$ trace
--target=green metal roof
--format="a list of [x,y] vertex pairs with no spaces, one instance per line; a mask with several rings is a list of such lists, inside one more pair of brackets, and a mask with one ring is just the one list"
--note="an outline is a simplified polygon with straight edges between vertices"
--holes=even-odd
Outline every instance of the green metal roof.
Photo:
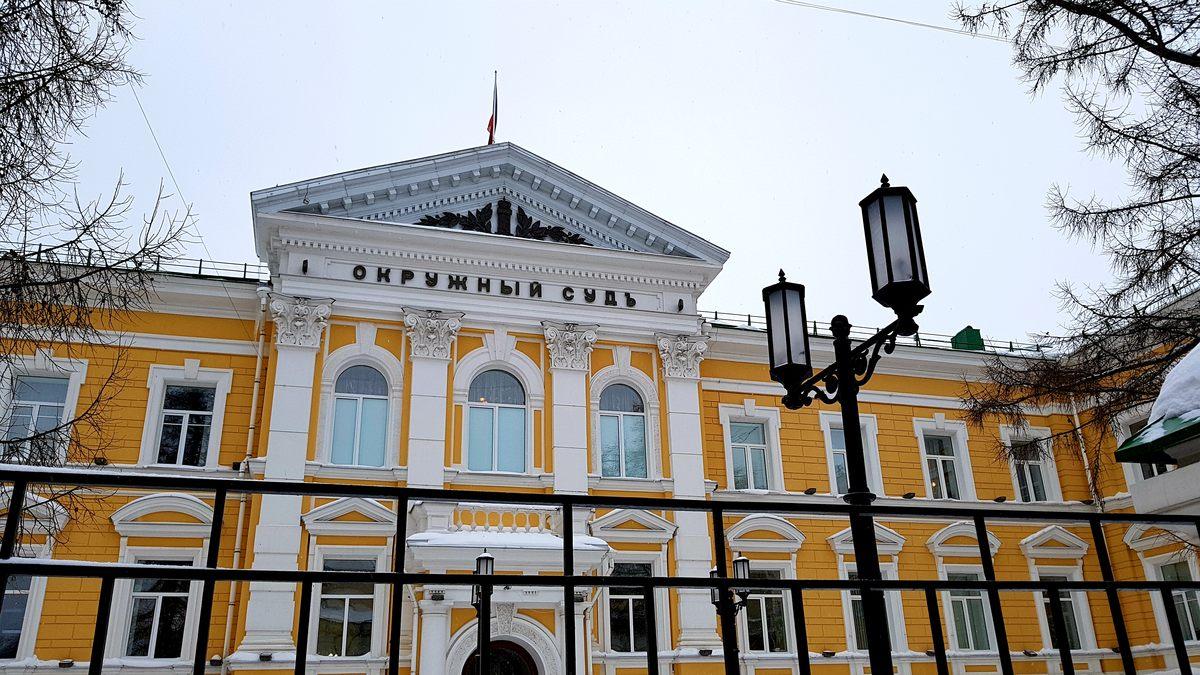
[[1117,460],[1122,462],[1139,463],[1159,463],[1180,464],[1183,457],[1193,457],[1200,452],[1200,411],[1194,411],[1185,415],[1158,420],[1150,424],[1121,444],[1116,453]]

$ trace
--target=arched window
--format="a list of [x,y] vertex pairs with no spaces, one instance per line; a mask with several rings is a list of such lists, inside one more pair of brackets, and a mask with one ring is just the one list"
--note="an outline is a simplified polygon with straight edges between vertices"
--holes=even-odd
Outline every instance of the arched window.
[[490,471],[526,472],[526,397],[524,388],[514,376],[501,370],[488,370],[476,376],[470,386],[468,396],[468,466],[469,470]]
[[348,368],[339,375],[334,385],[334,418],[330,459],[333,464],[369,466],[383,466],[385,454],[388,400],[388,383],[378,370],[366,365],[356,365]]
[[647,461],[645,407],[641,396],[632,388],[623,384],[613,384],[604,389],[600,398],[601,452],[602,475],[606,477],[627,477],[644,478],[648,476]]

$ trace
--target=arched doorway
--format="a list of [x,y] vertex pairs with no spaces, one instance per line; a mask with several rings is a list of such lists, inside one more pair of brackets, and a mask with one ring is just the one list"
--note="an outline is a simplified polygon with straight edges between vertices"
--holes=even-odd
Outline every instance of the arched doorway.
[[[490,643],[490,657],[489,674],[494,675],[538,675],[538,669],[532,657],[526,649],[514,642],[503,640],[498,640]],[[474,650],[467,660],[462,671],[462,675],[478,675],[478,650]]]

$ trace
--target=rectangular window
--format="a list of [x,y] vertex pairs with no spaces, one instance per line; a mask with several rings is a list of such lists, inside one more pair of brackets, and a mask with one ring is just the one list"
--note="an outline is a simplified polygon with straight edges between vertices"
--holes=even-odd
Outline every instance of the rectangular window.
[[1023,502],[1040,502],[1048,500],[1046,484],[1048,469],[1045,452],[1041,441],[1037,439],[1023,439],[1011,441],[1011,454],[1017,481],[1019,499]]
[[65,446],[66,435],[58,430],[64,421],[64,412],[69,380],[65,378],[30,376],[18,376],[14,383],[12,407],[5,439],[25,441],[6,448],[5,455],[9,458],[20,458],[26,461],[57,457],[59,450]]
[[[868,647],[868,635],[866,630],[865,613],[861,592],[854,588],[849,593],[851,612],[851,619],[853,623],[852,642],[851,648],[860,651],[866,651]],[[894,652],[897,648],[899,625],[892,603],[892,598],[885,592],[885,609],[887,614],[889,631],[889,641]],[[858,579],[857,571],[850,567],[847,571],[847,579],[852,580]],[[883,578],[894,578],[894,575],[884,570]]]
[[[361,656],[370,652],[374,607],[374,585],[369,582],[332,582],[321,584],[317,625],[316,654],[332,656]],[[322,568],[326,571],[345,571],[376,572],[376,561],[365,559],[326,559]]]
[[[1070,650],[1078,650],[1082,648],[1077,611],[1074,594],[1069,592],[1059,594],[1059,602],[1063,612],[1064,620]],[[1055,649],[1059,648],[1058,640],[1054,632],[1051,610],[1051,599],[1049,593],[1042,592],[1042,608],[1050,635],[1051,647]],[[1053,582],[1070,580],[1067,576],[1059,575],[1038,575],[1041,581]]]
[[767,448],[765,437],[765,429],[763,423],[732,422],[730,426],[730,450],[732,454],[733,474],[733,489],[750,489],[767,490],[769,485],[768,475]]
[[[134,579],[132,586],[128,635],[125,648],[125,656],[172,659],[179,658],[182,654],[187,613],[189,586],[189,581],[174,579]],[[169,560],[139,560],[139,564],[190,566],[191,561]]]
[[[991,649],[990,636],[987,620],[987,603],[981,590],[949,590],[951,612],[954,628],[955,649],[980,651]],[[972,573],[947,573],[946,578],[951,581],[980,581],[980,574]]]
[[468,413],[468,469],[478,471],[501,471],[521,473],[525,472],[525,407],[485,406],[470,406]]
[[[745,605],[747,644],[748,650],[758,652],[784,652],[788,651],[784,593],[782,589],[773,588],[769,589],[755,589]],[[751,570],[750,579],[781,579],[780,570]]]
[[648,474],[645,423],[644,415],[639,414],[600,414],[601,438],[601,469],[603,477],[617,477],[646,478]]
[[[1182,631],[1186,640],[1192,641],[1200,639],[1200,591],[1192,589],[1172,591],[1173,607],[1166,609],[1176,613]],[[1159,566],[1159,572],[1162,581],[1192,582],[1191,569],[1186,561],[1176,561]]]
[[[1175,466],[1163,463],[1142,463],[1137,466],[1140,478],[1144,480],[1158,476],[1176,468]],[[1135,435],[1147,426],[1148,422],[1148,418],[1133,422],[1128,425],[1128,432],[1129,436]]]
[[20,642],[31,586],[31,577],[23,575],[9,576],[4,592],[4,598],[3,607],[0,611],[0,659],[11,659],[16,658]]
[[[832,422],[828,430],[829,434],[830,465],[832,472],[832,480],[831,487],[835,494],[841,495],[850,491],[847,457],[846,436],[839,422]],[[868,486],[877,493],[882,493],[882,487],[879,480],[873,474],[876,470],[872,463],[871,455],[874,450],[868,441],[869,427],[864,422],[860,427],[860,434],[866,462],[867,478]]]
[[[646,609],[643,589],[635,587],[614,587],[609,590],[609,629],[610,649],[615,652],[645,652],[647,648],[647,636],[645,631]],[[616,562],[611,575],[629,577],[649,577],[653,576],[651,563]]]
[[190,466],[205,466],[207,461],[216,390],[212,387],[168,385],[164,388],[164,395],[160,417],[160,428],[157,463]]
[[944,435],[924,434],[923,439],[927,469],[930,483],[930,496],[935,499],[960,499],[960,489],[958,473],[958,462],[953,437]]

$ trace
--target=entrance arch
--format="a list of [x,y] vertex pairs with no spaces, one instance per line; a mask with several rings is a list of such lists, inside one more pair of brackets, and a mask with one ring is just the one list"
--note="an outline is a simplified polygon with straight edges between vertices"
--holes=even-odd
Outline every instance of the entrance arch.
[[[519,648],[532,663],[534,675],[559,675],[563,671],[559,649],[554,635],[539,623],[522,616],[515,611],[514,605],[507,603],[497,603],[491,623],[491,635],[493,648],[499,643],[509,643]],[[472,621],[460,629],[449,641],[445,672],[454,675],[464,673],[471,675],[475,671],[466,669],[469,661],[474,666],[472,658],[476,654],[478,637],[476,621]],[[497,667],[494,656],[492,667]]]
[[[538,668],[531,654],[523,647],[514,642],[506,640],[498,640],[490,643],[490,656],[489,673],[496,675],[538,675]],[[478,675],[478,650],[475,650],[468,658],[462,669],[462,675]]]

